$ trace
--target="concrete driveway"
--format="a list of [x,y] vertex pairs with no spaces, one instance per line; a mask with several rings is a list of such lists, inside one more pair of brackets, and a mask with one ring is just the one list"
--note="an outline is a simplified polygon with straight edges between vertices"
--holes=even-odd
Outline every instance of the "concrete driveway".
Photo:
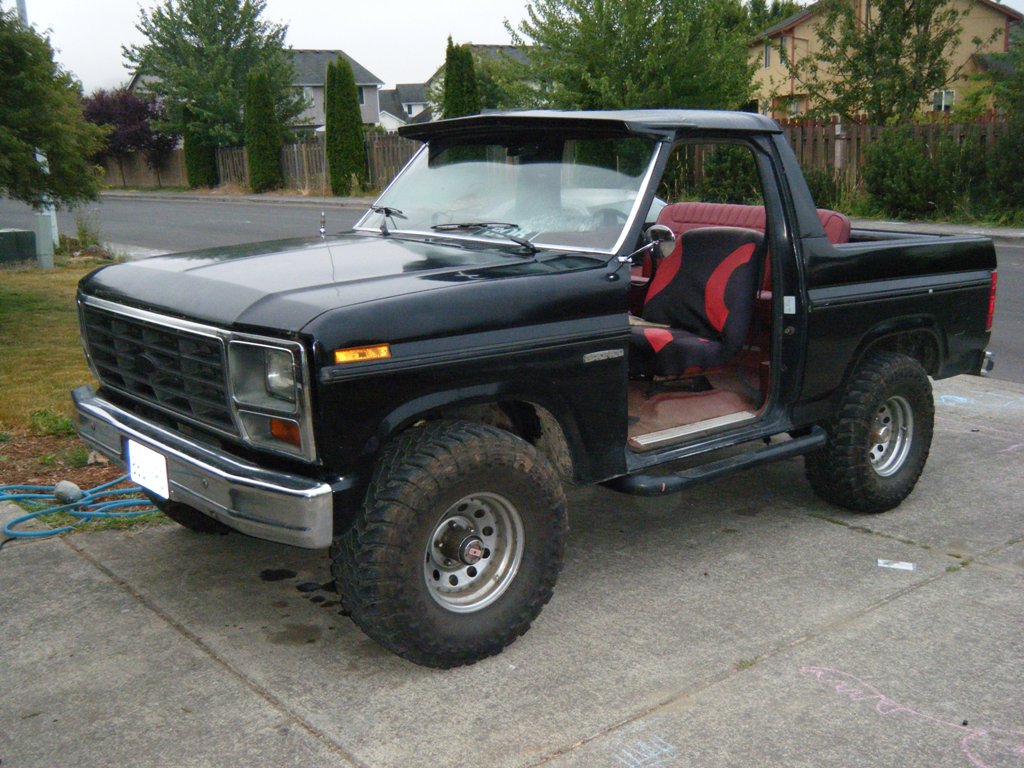
[[323,555],[233,536],[201,538],[173,525],[8,544],[0,554],[0,766],[627,766],[897,766],[1024,766],[1024,386],[964,377],[936,384],[937,424],[931,458],[914,494],[899,509],[881,516],[858,516],[833,509],[811,495],[799,458],[769,466],[678,496],[642,501],[598,488],[570,496],[572,532],[566,564],[554,597],[530,632],[497,657],[452,672],[421,669],[383,651],[340,614]]

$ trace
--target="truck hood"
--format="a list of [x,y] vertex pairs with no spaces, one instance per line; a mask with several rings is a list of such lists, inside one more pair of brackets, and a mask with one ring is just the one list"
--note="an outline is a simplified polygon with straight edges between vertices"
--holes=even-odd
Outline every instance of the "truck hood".
[[318,316],[333,309],[445,287],[457,282],[483,279],[489,273],[559,271],[555,265],[546,266],[523,253],[517,245],[414,239],[350,232],[326,238],[292,239],[155,257],[103,267],[84,278],[79,288],[83,294],[223,327],[248,326],[297,333]]

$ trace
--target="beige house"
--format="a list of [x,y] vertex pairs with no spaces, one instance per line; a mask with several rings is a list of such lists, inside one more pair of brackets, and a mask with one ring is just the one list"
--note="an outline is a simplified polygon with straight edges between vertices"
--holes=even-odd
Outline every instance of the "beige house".
[[[821,22],[822,3],[815,3],[764,31],[751,44],[750,55],[756,66],[754,81],[758,111],[778,119],[798,116],[808,110],[808,98],[800,83],[791,77],[782,56],[783,52],[794,63],[819,50],[818,26]],[[961,76],[944,90],[922,95],[922,110],[949,111],[969,86],[968,76],[982,71],[983,67],[975,55],[974,37],[986,41],[978,53],[982,55],[1008,50],[1011,26],[1021,23],[1024,16],[1013,9],[990,0],[953,0],[956,6],[968,12],[960,21],[963,28],[960,44],[952,57],[951,70],[964,65]],[[858,20],[873,18],[871,0],[850,0],[855,3]]]

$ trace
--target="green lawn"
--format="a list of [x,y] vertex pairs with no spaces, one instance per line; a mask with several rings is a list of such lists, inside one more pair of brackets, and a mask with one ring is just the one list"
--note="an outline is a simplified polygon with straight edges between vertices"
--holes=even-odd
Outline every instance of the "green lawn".
[[71,414],[70,389],[83,383],[95,383],[86,364],[79,337],[77,313],[74,300],[77,283],[86,274],[98,266],[98,262],[58,267],[48,271],[24,267],[7,267],[0,269],[0,432],[26,429],[32,427],[32,414],[42,412],[66,416]]

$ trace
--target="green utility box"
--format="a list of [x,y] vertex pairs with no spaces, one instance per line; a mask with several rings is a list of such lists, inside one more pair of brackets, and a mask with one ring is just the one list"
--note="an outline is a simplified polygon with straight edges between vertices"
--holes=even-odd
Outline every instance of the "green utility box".
[[15,229],[0,229],[0,263],[6,263],[35,258],[35,233],[29,230]]

